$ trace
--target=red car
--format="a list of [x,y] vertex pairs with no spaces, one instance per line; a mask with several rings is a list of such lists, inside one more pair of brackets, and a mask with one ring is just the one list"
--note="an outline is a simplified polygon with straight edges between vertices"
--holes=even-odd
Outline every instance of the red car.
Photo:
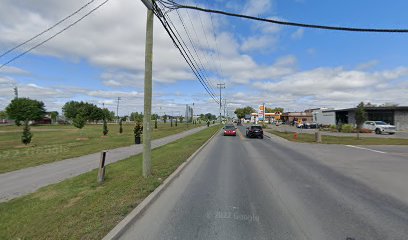
[[236,136],[236,127],[233,125],[227,125],[223,128],[224,130],[224,136]]

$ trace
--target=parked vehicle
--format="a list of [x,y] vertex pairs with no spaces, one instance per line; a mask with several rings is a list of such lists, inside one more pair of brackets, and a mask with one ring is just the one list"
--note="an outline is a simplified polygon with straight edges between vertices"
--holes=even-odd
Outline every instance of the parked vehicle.
[[233,125],[227,125],[223,128],[224,130],[224,136],[236,136],[236,127]]
[[305,123],[303,124],[303,128],[310,129],[314,129],[318,128],[318,124],[315,122],[311,122],[313,123]]
[[253,125],[249,127],[248,127],[246,131],[246,136],[249,138],[254,138],[254,137],[263,139],[263,131],[261,126],[257,125]]
[[362,128],[367,129],[375,131],[376,134],[388,133],[389,134],[395,134],[396,130],[396,127],[393,125],[388,124],[382,121],[365,121]]

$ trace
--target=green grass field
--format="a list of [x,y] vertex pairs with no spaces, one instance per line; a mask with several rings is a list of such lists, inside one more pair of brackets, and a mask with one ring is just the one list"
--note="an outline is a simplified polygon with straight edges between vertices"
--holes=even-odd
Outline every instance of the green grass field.
[[[408,139],[386,138],[370,138],[366,137],[358,139],[355,137],[328,136],[322,135],[322,144],[333,144],[356,145],[408,145]],[[310,134],[300,133],[298,135],[298,139],[294,139],[294,132],[282,132],[271,130],[266,130],[269,132],[278,136],[294,142],[316,143],[314,134]]]
[[35,193],[0,204],[0,239],[100,239],[105,235],[157,187],[182,163],[215,133],[219,130],[221,126],[213,126],[197,133],[156,149],[152,151],[152,163],[153,175],[147,179],[142,176],[142,156],[138,155],[107,166],[106,173],[106,181],[100,185],[96,183],[97,174],[96,170],[90,172],[59,183],[42,188]]
[[[108,124],[109,132],[107,136],[103,136],[102,131],[102,124],[98,125],[87,125],[81,130],[69,125],[58,125],[32,126],[31,128],[34,135],[31,143],[27,146],[21,143],[21,133],[23,127],[11,126],[0,126],[0,173],[2,173],[52,162],[93,153],[106,149],[111,149],[134,144],[133,124],[123,124],[123,133],[119,135],[119,126],[116,124]],[[176,127],[170,127],[169,123],[158,125],[158,129],[153,129],[153,139],[157,139],[184,131],[200,125],[184,124],[180,124]]]

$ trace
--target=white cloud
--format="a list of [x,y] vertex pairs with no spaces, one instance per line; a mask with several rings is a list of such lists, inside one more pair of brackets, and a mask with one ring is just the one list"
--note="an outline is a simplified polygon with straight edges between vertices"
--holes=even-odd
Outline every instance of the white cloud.
[[[255,22],[253,26],[253,29],[256,30],[261,30],[262,33],[269,34],[274,34],[278,33],[282,30],[282,26],[277,24],[266,22]],[[266,17],[266,18],[279,21],[285,21],[285,19],[277,16],[269,16],[271,17]]]
[[0,75],[0,85],[2,88],[8,86],[14,85],[16,82],[15,80],[9,77],[1,77]]
[[304,29],[300,28],[298,29],[294,32],[291,34],[291,38],[295,40],[299,40],[303,38],[304,33]]
[[87,95],[94,97],[105,98],[115,98],[119,97],[134,98],[143,98],[143,93],[139,93],[135,91],[128,92],[120,91],[108,91],[98,90],[96,91],[89,91]]
[[240,48],[241,51],[246,52],[262,51],[264,52],[269,50],[270,51],[275,49],[275,46],[277,42],[277,38],[276,38],[272,36],[262,35],[263,36],[250,37],[244,40]]
[[19,68],[12,66],[3,66],[0,70],[0,74],[5,74],[22,75],[28,75],[31,74],[27,71],[20,68]]
[[408,78],[408,68],[401,67],[390,70],[373,72],[373,73],[356,70],[347,70],[341,67],[334,68],[318,68],[307,71],[299,72],[285,76],[276,81],[255,82],[252,86],[267,93],[272,94],[278,99],[282,99],[284,95],[292,96],[294,103],[301,100],[302,106],[314,106],[319,107],[323,106],[332,107],[348,107],[353,106],[360,101],[371,100],[372,103],[380,104],[386,102],[391,102],[396,101],[401,104],[408,102],[408,97],[404,89],[394,86],[399,84],[402,85],[405,81],[395,83],[395,81]]
[[379,63],[380,62],[376,60],[373,60],[359,64],[356,68],[358,70],[367,70],[372,68],[378,65]]
[[250,15],[257,16],[264,13],[268,12],[272,6],[272,1],[270,0],[248,0],[245,5],[242,13],[245,15]]

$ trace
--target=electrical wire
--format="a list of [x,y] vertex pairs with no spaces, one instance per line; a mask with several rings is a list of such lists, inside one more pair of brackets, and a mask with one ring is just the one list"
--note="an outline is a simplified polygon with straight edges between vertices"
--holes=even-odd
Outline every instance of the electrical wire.
[[216,103],[219,103],[215,96],[212,94],[204,80],[202,78],[194,64],[191,59],[188,55],[186,50],[185,49],[181,44],[181,42],[177,37],[174,31],[171,27],[165,16],[155,2],[153,11],[158,18],[164,28],[173,42],[174,44],[180,52],[182,56],[189,66],[201,84],[205,89],[207,92]]
[[170,0],[156,0],[163,3],[165,7],[171,10],[180,9],[190,9],[209,13],[213,13],[218,14],[235,17],[242,18],[259,21],[272,23],[281,25],[301,27],[304,28],[310,28],[328,30],[340,31],[361,32],[367,32],[388,33],[408,33],[408,29],[400,29],[378,28],[360,28],[337,26],[319,25],[303,23],[283,21],[276,20],[258,17],[251,16],[229,12],[224,11],[205,8],[197,7],[198,6],[183,5],[179,4],[174,1]]
[[10,49],[1,54],[0,53],[0,58],[4,56],[22,46],[41,36],[49,31],[53,29],[59,25],[75,15],[88,6],[94,2],[96,0],[92,0],[87,3],[69,15],[59,21],[50,27],[41,32],[34,36],[21,43]]
[[[199,63],[200,64],[197,64],[201,71],[202,71],[207,83],[207,85],[209,85],[212,92],[214,95],[214,87],[212,86],[211,85],[208,80],[208,74],[204,67],[204,66],[198,53],[195,45],[193,42],[188,30],[187,29],[185,24],[181,16],[178,11],[177,9],[176,11],[178,16],[186,33],[191,45],[192,45],[194,51],[198,59]],[[173,24],[173,27],[177,30],[175,26]],[[201,68],[200,66],[201,64]],[[180,37],[181,39],[181,36]],[[191,55],[191,52],[190,53]]]
[[107,3],[110,0],[105,0],[105,1],[98,5],[90,11],[83,16],[77,20],[70,24],[66,27],[54,34],[50,37],[32,47],[16,56],[1,65],[0,64],[0,69],[14,61],[19,58],[30,52],[36,48],[44,44],[57,36],[70,28],[78,23],[98,9]]

